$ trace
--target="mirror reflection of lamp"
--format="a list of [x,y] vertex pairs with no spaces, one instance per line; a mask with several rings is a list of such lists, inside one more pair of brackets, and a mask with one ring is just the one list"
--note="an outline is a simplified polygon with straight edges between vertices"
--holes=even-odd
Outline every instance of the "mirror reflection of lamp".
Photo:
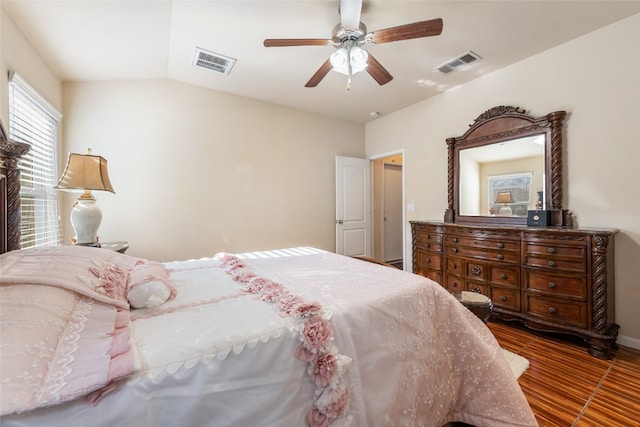
[[71,240],[74,245],[99,246],[97,231],[102,220],[102,213],[90,191],[95,190],[115,192],[108,177],[107,160],[100,156],[91,154],[90,148],[87,154],[70,153],[65,170],[63,174],[55,188],[65,190],[83,190],[83,192],[73,205],[71,212],[71,222],[76,236]]
[[512,216],[512,209],[508,205],[509,203],[513,203],[511,192],[499,192],[497,197],[495,201],[496,204],[503,204],[499,211],[499,216]]

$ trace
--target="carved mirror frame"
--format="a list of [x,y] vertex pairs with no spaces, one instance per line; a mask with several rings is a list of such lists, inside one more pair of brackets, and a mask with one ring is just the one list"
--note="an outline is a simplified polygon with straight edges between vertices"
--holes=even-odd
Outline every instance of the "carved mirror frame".
[[447,138],[448,152],[448,207],[443,221],[470,224],[485,224],[523,226],[527,225],[527,217],[515,217],[460,215],[460,150],[500,143],[528,136],[544,134],[546,139],[544,161],[545,165],[544,202],[545,209],[551,212],[550,226],[571,226],[572,222],[570,213],[562,208],[563,188],[562,180],[563,170],[562,154],[563,148],[562,129],[566,111],[556,111],[541,117],[533,117],[520,108],[511,106],[496,106],[479,115],[462,136]]

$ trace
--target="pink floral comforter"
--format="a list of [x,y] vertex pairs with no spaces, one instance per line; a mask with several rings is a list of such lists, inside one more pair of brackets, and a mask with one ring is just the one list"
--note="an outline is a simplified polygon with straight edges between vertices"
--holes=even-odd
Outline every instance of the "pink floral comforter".
[[[73,291],[44,286],[36,287],[24,298],[10,295],[19,285],[3,284],[0,297],[12,299],[17,308],[3,317],[3,343],[6,325],[19,318],[23,329],[10,332],[29,336],[21,348],[2,349],[2,357],[9,356],[9,364],[1,366],[3,375],[11,368],[7,383],[14,386],[24,379],[34,384],[22,395],[14,391],[11,395],[31,406],[53,405],[18,414],[4,415],[0,420],[5,427],[146,425],[193,427],[224,426],[439,427],[451,421],[461,421],[480,427],[532,427],[538,424],[496,341],[487,327],[437,283],[416,275],[311,248],[289,249],[166,263],[178,295],[161,306],[133,311],[130,324],[137,369],[97,405],[89,408],[83,399],[52,405],[107,382],[110,376],[105,366],[118,357],[101,357],[100,362],[81,362],[79,358],[90,320],[83,323],[81,307],[91,307],[86,316],[106,316],[103,334],[107,334],[118,310]],[[36,329],[52,328],[61,343],[71,343],[59,353]],[[83,363],[94,364],[95,382],[84,383]],[[31,306],[48,312],[46,319],[31,320]],[[20,360],[22,354],[38,362],[35,372]],[[98,353],[104,356],[113,341],[104,340]],[[48,382],[49,372],[60,372],[59,380]],[[19,306],[23,298],[33,302],[28,308]],[[5,383],[1,386],[5,406]]]
[[40,407],[61,403],[94,392],[89,398],[96,400],[113,385],[113,381],[130,374],[134,365],[129,343],[129,313],[126,294],[128,272],[138,260],[112,252],[83,247],[56,247],[9,252],[0,257],[0,325],[1,329],[0,366],[2,377],[0,400],[0,415],[18,413]]

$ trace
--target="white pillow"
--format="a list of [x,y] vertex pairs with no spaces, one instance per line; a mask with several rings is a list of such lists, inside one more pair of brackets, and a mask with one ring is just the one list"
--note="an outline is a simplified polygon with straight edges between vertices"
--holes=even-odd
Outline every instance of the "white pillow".
[[162,304],[168,300],[171,294],[170,290],[165,283],[158,281],[151,281],[137,285],[127,293],[127,298],[132,308],[151,308]]
[[129,275],[129,283],[127,299],[132,308],[151,308],[162,304],[175,296],[176,292],[175,288],[169,283],[169,274],[165,268],[161,263],[153,261],[147,261],[134,266]]

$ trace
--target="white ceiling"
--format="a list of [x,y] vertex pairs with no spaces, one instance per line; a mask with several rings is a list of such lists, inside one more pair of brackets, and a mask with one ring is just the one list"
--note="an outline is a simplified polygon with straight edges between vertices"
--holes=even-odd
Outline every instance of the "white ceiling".
[[[375,119],[369,113],[388,114],[614,22],[640,12],[640,1],[555,1],[434,1],[364,0],[361,21],[372,31],[423,20],[442,18],[445,26],[440,36],[375,45],[366,47],[395,78],[381,87],[365,72],[354,76],[350,92],[346,90],[346,76],[331,71],[316,88],[304,88],[306,82],[335,49],[329,46],[283,47],[264,48],[262,43],[265,38],[331,38],[331,31],[340,20],[337,0],[256,1],[116,0],[1,0],[1,5],[63,81],[87,81],[133,79],[172,79],[208,88],[363,123]],[[191,66],[196,46],[238,60],[228,76]],[[446,75],[433,70],[438,66],[470,49],[484,58],[463,70]]]

